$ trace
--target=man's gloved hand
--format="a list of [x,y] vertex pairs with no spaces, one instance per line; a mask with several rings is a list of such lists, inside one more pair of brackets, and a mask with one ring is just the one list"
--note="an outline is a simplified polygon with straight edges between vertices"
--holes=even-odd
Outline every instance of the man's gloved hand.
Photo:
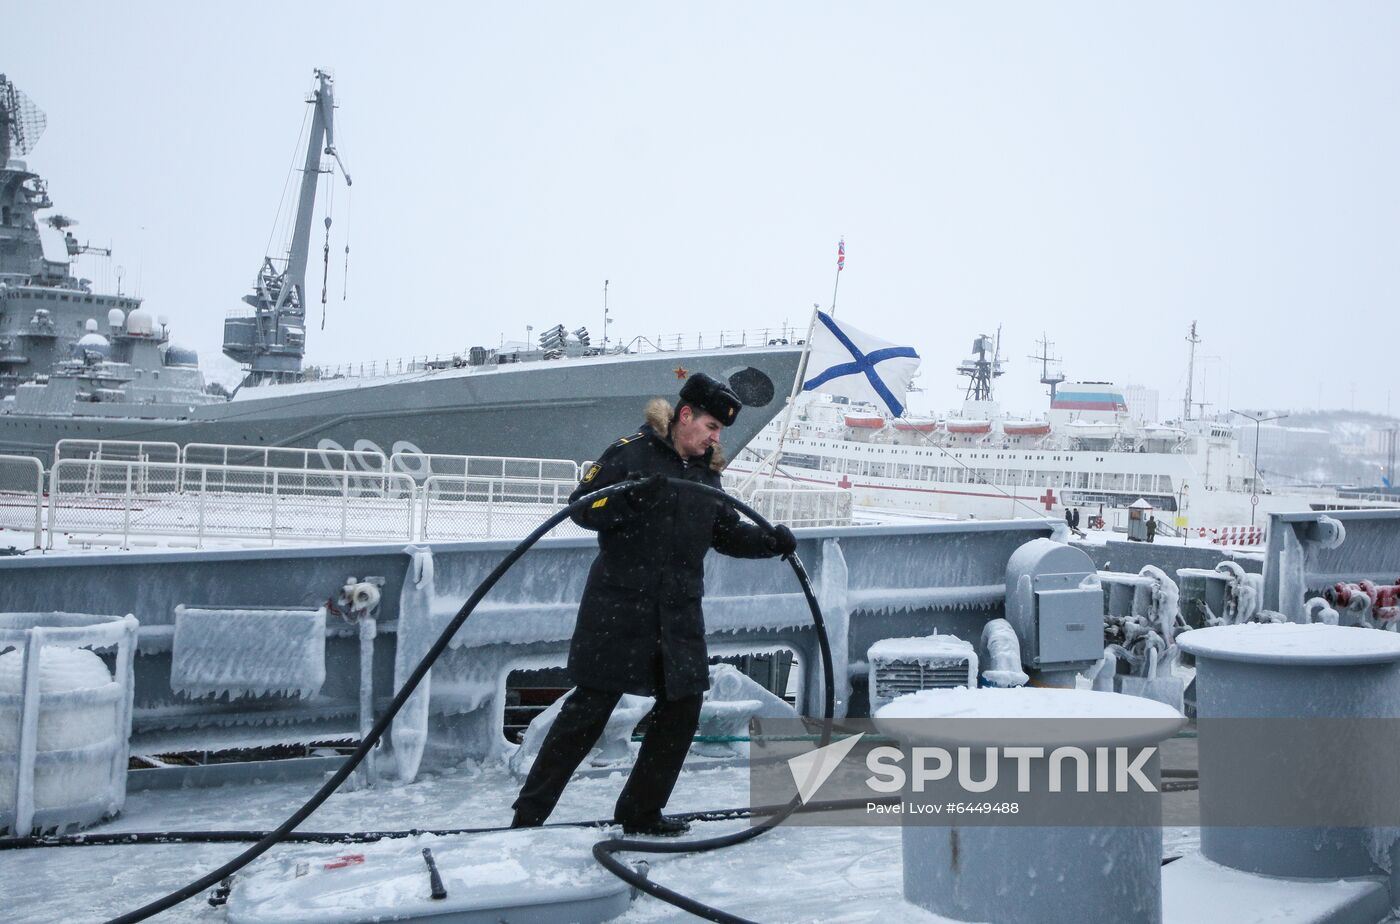
[[639,509],[644,510],[650,509],[660,502],[666,489],[666,477],[661,474],[653,474],[648,476],[634,472],[626,475],[626,480],[639,482],[626,493],[633,505]]
[[792,554],[797,549],[797,541],[790,528],[782,524],[778,524],[765,536],[768,546],[776,555],[785,556]]

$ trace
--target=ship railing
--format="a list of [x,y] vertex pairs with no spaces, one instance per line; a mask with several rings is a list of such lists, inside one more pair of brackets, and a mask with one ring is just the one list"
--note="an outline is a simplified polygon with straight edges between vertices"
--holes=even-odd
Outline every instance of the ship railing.
[[467,357],[458,354],[438,355],[421,354],[414,356],[339,363],[332,365],[314,365],[305,367],[302,373],[303,381],[318,381],[349,378],[366,378],[383,377],[423,371],[433,368],[441,368],[468,365]]
[[65,438],[55,442],[54,460],[77,459],[129,461],[181,462],[181,450],[179,445],[173,442],[85,439]]
[[1392,506],[1400,504],[1400,493],[1392,492],[1370,492],[1346,490],[1347,491],[1332,491],[1329,499],[1343,503],[1350,501],[1366,502]]
[[[55,445],[54,461],[87,461],[97,463],[108,461],[128,461],[176,463],[180,461],[181,451],[179,445],[173,442],[83,439],[60,439]],[[87,469],[89,474],[95,478],[100,466]],[[92,489],[97,489],[94,482]]]
[[724,476],[724,488],[746,502],[772,523],[780,522],[793,527],[820,526],[847,526],[853,522],[853,494],[847,489],[828,486],[814,485],[783,478],[762,477],[747,484],[734,474]]
[[580,469],[572,460],[490,456],[460,455],[414,452],[395,452],[388,460],[387,472],[410,475],[419,483],[435,476],[451,476],[459,478],[487,478],[530,479],[538,481],[578,481]]
[[318,469],[379,474],[389,471],[388,461],[382,451],[376,449],[354,450],[229,444],[188,443],[181,452],[179,461],[188,464],[223,465],[313,470]]
[[58,533],[119,536],[121,548],[129,548],[133,536],[191,537],[200,548],[206,539],[263,538],[273,545],[280,541],[412,541],[415,533],[415,486],[411,477],[387,473],[143,461],[71,459],[57,461],[50,472],[46,546],[52,549]]
[[[419,538],[426,541],[524,536],[535,527],[550,513],[567,503],[569,496],[577,485],[577,478],[560,479],[432,475],[425,479],[420,490]],[[567,520],[550,532],[550,536],[585,535],[586,531]]]
[[[638,334],[627,340],[609,337],[609,343],[593,342],[590,346],[599,353],[643,353],[731,349],[767,346],[797,346],[805,343],[806,327],[784,324],[770,327],[725,329],[687,333],[655,334]],[[459,368],[471,365],[470,352],[440,354],[419,354],[407,357],[385,358],[321,365],[307,365],[302,372],[306,381],[316,381],[347,378],[374,378],[450,368]],[[521,348],[518,352],[532,352],[541,348],[534,344]]]
[[662,352],[768,346],[803,345],[807,332],[806,327],[785,324],[780,326],[743,329],[724,329],[683,334],[644,334],[636,336],[626,344],[628,352]]
[[26,531],[32,530],[35,548],[41,547],[43,531],[44,491],[44,468],[39,459],[30,456],[0,455],[0,527]]
[[792,527],[842,526],[852,524],[853,506],[851,492],[840,488],[823,488],[763,487],[753,492],[750,505],[771,522],[785,524]]

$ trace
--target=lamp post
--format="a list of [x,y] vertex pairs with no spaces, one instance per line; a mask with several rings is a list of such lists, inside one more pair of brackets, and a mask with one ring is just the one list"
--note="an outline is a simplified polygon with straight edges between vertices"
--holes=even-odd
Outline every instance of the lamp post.
[[1256,426],[1256,436],[1254,448],[1253,473],[1253,487],[1251,501],[1251,527],[1255,526],[1255,518],[1258,502],[1260,483],[1258,463],[1260,435],[1260,425],[1264,422],[1282,419],[1289,415],[1283,414],[1268,416],[1260,416],[1237,410],[1232,410],[1233,413],[1254,421]]

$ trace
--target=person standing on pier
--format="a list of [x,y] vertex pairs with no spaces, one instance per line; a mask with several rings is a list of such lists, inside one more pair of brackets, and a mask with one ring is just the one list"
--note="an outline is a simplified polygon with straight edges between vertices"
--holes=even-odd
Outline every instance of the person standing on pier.
[[684,479],[719,488],[725,462],[718,440],[724,427],[733,423],[742,403],[727,385],[703,373],[694,373],[682,388],[677,409],[661,398],[647,404],[644,424],[636,434],[615,441],[585,473],[570,500],[623,480],[640,481],[633,489],[598,500],[572,520],[599,534],[599,550],[585,587],[568,660],[568,674],[575,686],[552,725],[515,803],[512,827],[535,827],[547,820],[574,771],[595,744],[623,693],[656,697],[649,728],[634,767],[617,802],[613,816],[627,834],[678,835],[689,829],[687,823],[662,815],[698,724],[702,699],[709,682],[702,604],[705,553],[710,549],[738,558],[763,558],[794,553],[797,543],[789,527],[779,525],[769,532],[741,521],[733,508],[714,497],[673,486],[667,479]]

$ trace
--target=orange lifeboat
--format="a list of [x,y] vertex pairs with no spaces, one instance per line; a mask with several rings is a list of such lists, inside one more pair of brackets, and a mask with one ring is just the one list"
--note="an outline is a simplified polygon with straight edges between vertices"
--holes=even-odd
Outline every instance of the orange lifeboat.
[[979,421],[971,420],[948,420],[946,424],[947,432],[954,434],[988,434],[991,429],[991,422],[984,420]]
[[1050,424],[1043,422],[1022,421],[1024,422],[1003,422],[1003,431],[1010,436],[1041,436],[1048,435],[1051,430]]
[[844,419],[846,426],[853,429],[875,430],[882,429],[885,425],[885,420],[880,417],[859,417],[845,416]]
[[938,423],[934,420],[903,420],[895,422],[894,426],[896,430],[907,432],[928,433],[932,432],[937,429]]

